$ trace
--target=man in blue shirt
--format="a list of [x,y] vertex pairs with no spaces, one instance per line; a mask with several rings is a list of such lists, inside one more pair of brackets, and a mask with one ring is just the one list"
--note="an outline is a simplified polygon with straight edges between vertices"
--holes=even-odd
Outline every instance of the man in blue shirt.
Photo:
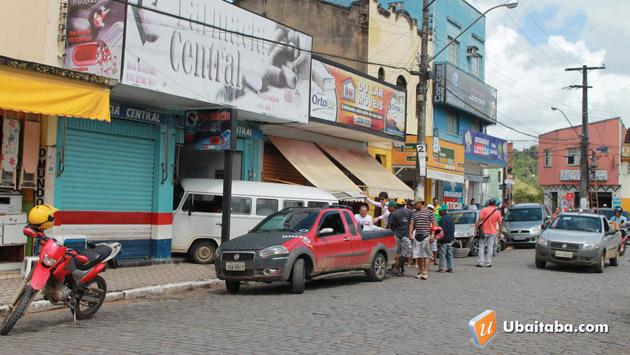
[[446,272],[453,273],[453,264],[452,243],[454,240],[455,225],[453,219],[448,213],[448,209],[447,205],[443,204],[437,209],[440,215],[440,220],[439,225],[445,236],[438,242],[439,250],[438,248],[439,260],[438,272],[444,272],[444,263],[446,258],[447,269]]

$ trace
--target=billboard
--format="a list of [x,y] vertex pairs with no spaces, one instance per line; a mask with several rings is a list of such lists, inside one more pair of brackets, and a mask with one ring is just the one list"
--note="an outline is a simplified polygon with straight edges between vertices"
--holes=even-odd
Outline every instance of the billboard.
[[[163,1],[141,2],[143,9],[130,3],[127,7],[126,39],[122,83],[128,85],[220,105],[228,105],[235,108],[292,122],[307,123],[310,73],[310,51],[312,47],[312,37],[221,0],[194,0],[190,1]],[[162,14],[149,10],[157,10],[171,15]]]
[[465,148],[465,157],[480,160],[485,160],[505,165],[507,165],[507,143],[505,140],[462,127],[462,143]]
[[320,60],[313,59],[312,66],[310,113],[311,117],[355,127],[361,127],[399,137],[405,137],[406,101],[406,92],[370,78],[365,75],[361,75]]
[[125,10],[125,4],[108,0],[69,0],[67,13],[66,34],[67,45],[64,54],[64,68],[98,75],[119,80],[121,73],[121,61],[122,57]]
[[209,110],[186,111],[184,138],[185,146],[185,150],[222,150],[229,149],[231,137],[231,120],[234,112],[230,109],[207,109]]
[[448,63],[440,63],[434,65],[434,91],[433,102],[446,104],[467,112],[477,117],[494,122],[496,121],[497,107],[497,90],[493,87],[486,84],[482,81]]

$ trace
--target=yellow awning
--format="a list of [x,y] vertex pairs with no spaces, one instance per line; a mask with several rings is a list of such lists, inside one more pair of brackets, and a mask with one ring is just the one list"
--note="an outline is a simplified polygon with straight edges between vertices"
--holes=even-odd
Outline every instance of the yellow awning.
[[366,152],[319,144],[319,145],[339,163],[364,183],[368,188],[369,195],[376,195],[382,191],[387,192],[390,198],[399,198],[414,199],[414,191],[384,167]]
[[34,113],[92,119],[106,121],[110,121],[109,98],[110,90],[101,86],[77,80],[64,78],[2,66],[0,70],[0,109],[4,109]]
[[314,143],[277,137],[269,137],[272,142],[285,158],[311,183],[318,188],[331,192],[349,191],[362,192],[341,170],[335,166],[333,162],[324,155]]

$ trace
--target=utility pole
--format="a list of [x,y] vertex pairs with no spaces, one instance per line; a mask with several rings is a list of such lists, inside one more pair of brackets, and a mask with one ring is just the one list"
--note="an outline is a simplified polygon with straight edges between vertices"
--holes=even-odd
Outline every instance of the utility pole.
[[[429,24],[429,0],[423,0],[422,20],[421,41],[421,48],[420,65],[419,70],[420,74],[419,91],[417,99],[417,117],[418,122],[417,129],[417,145],[425,145],[425,140],[426,110],[427,104],[427,86],[429,69],[428,66],[429,62],[428,53],[428,41],[430,29]],[[424,178],[425,174],[421,169],[421,156],[418,152],[416,161],[415,182],[415,197],[424,199]]]
[[590,67],[583,65],[582,67],[572,68],[566,68],[565,71],[581,71],[583,80],[582,85],[571,85],[570,88],[582,88],[582,130],[581,141],[580,164],[581,168],[580,191],[580,198],[582,199],[586,198],[587,204],[587,209],[591,198],[590,193],[590,175],[588,163],[588,113],[588,88],[593,88],[589,86],[587,78],[589,70],[596,70],[605,69],[605,66],[597,67]]

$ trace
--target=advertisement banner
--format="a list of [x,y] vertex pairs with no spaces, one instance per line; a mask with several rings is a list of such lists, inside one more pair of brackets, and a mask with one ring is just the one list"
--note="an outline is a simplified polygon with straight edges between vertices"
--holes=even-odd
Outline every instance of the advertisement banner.
[[378,82],[364,75],[360,75],[325,62],[313,59],[312,66],[310,116],[324,120],[335,122],[357,127],[362,127],[400,137],[405,137],[406,92]]
[[64,54],[64,68],[98,75],[120,80],[125,12],[125,4],[108,0],[68,0],[66,35],[67,45]]
[[432,169],[462,176],[461,177],[461,182],[464,182],[464,146],[440,139],[437,137],[426,136],[425,140],[427,144],[427,169]]
[[435,78],[433,99],[435,103],[443,103],[460,109],[480,118],[494,122],[496,121],[497,107],[497,90],[493,87],[486,84],[482,81],[448,63],[441,63],[434,66]]
[[[581,170],[560,170],[560,181],[581,181]],[[594,176],[591,176],[591,180],[602,181],[607,181],[607,174],[608,170],[601,169],[597,169]]]
[[417,143],[411,143],[393,142],[392,159],[392,166],[403,166],[414,167],[416,166],[417,152]]
[[465,158],[476,158],[490,161],[504,165],[507,165],[507,143],[505,140],[488,135],[465,128],[462,128],[462,143],[465,148]]
[[[129,85],[219,105],[225,105],[291,122],[307,123],[310,73],[310,51],[312,47],[312,37],[221,0],[194,0],[190,1],[162,1],[140,2],[146,9],[128,5],[127,12],[126,39],[122,83]],[[152,9],[174,15],[168,16],[147,10]]]
[[185,144],[185,150],[222,150],[229,149],[231,136],[230,126],[233,113],[231,109],[207,109],[209,110],[188,111],[186,112],[184,140]]
[[448,207],[449,210],[459,210],[463,208],[464,200],[464,184],[460,183],[455,183],[444,181],[443,184],[443,200]]

